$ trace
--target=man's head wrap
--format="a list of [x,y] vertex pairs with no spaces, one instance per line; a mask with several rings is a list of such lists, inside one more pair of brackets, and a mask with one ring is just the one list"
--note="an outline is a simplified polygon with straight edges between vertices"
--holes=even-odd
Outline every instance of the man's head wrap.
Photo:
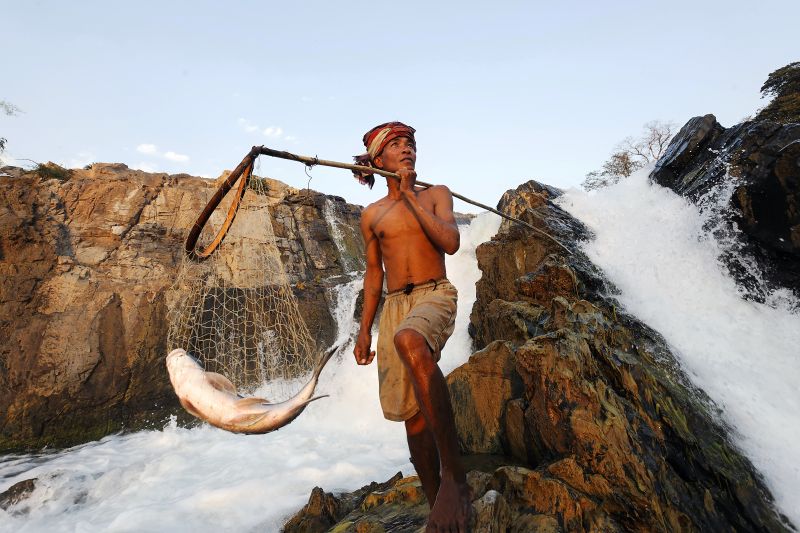
[[[415,129],[400,122],[389,122],[375,127],[370,130],[364,135],[363,140],[364,144],[368,152],[354,157],[355,164],[373,167],[373,162],[374,158],[381,154],[386,145],[395,138],[403,136],[409,138],[414,142],[414,137]],[[365,184],[372,188],[375,180],[374,174],[370,173],[363,173],[356,171],[352,171],[361,184]]]

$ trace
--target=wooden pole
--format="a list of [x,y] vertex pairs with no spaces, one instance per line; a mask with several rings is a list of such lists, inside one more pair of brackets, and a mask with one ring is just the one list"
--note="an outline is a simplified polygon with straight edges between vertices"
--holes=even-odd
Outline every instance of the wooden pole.
[[[284,151],[273,150],[265,146],[254,146],[249,154],[256,153],[273,157],[300,162],[308,166],[319,165],[361,172],[368,174],[377,174],[386,177],[400,179],[397,174],[372,167],[321,159],[314,157],[299,155]],[[557,240],[545,232],[524,221],[501,212],[491,207],[473,200],[451,191],[452,196],[466,202],[496,214],[506,219],[527,227],[551,240],[567,252],[571,254],[570,250]],[[427,188],[432,187],[432,184],[416,180],[417,185]]]

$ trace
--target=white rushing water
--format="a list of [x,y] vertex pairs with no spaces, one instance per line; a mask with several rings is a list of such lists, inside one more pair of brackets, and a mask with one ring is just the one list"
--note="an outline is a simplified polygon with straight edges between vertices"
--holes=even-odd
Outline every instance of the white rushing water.
[[[353,308],[361,282],[356,280],[335,289],[338,341],[347,343],[340,356],[324,369],[317,392],[331,397],[312,403],[295,422],[275,433],[257,436],[234,435],[206,425],[188,430],[171,424],[161,430],[114,436],[54,454],[0,457],[0,493],[19,481],[38,477],[37,488],[28,499],[0,513],[0,532],[215,532],[278,531],[285,519],[304,505],[313,486],[322,486],[326,491],[353,490],[372,481],[384,481],[401,469],[405,476],[413,472],[408,456],[403,425],[384,420],[379,407],[375,363],[364,368],[355,364],[352,354]],[[447,259],[448,275],[460,292],[456,330],[443,352],[441,366],[445,372],[464,363],[472,352],[467,326],[479,275],[474,252],[476,245],[489,239],[498,230],[500,218],[489,213],[476,217],[468,228],[462,228],[462,250]]]
[[339,253],[339,258],[341,266],[345,272],[352,272],[356,270],[362,270],[366,267],[364,258],[352,257],[348,253],[344,244],[344,234],[342,228],[342,223],[336,213],[336,203],[326,196],[323,207],[323,216]]
[[570,189],[558,203],[586,224],[597,237],[583,246],[586,253],[622,292],[618,297],[624,307],[666,337],[690,378],[716,402],[723,412],[724,421],[735,429],[734,439],[765,478],[780,508],[796,524],[800,524],[800,349],[800,314],[795,301],[784,291],[774,291],[767,299],[769,305],[744,300],[740,289],[717,258],[734,244],[728,238],[717,240],[708,217],[729,201],[731,187],[708,194],[702,210],[666,188],[648,182],[649,169],[644,169],[616,185],[590,194]]

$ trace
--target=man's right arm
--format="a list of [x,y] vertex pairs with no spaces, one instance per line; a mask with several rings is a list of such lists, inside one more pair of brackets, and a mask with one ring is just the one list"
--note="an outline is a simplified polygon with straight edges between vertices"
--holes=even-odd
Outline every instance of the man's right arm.
[[371,330],[382,291],[384,274],[382,263],[382,259],[379,242],[377,237],[370,227],[370,213],[366,210],[362,213],[361,230],[365,242],[366,258],[366,270],[364,280],[364,300],[359,333],[354,350],[356,361],[359,365],[366,365],[371,363],[375,355],[375,351],[371,351]]

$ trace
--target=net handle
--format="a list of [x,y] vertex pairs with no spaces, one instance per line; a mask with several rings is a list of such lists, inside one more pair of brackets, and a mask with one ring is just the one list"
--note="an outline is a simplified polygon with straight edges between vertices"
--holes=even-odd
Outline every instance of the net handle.
[[[185,243],[185,251],[187,255],[199,261],[206,259],[215,251],[224,239],[234,219],[253,171],[254,162],[259,154],[254,148],[231,173],[220,186],[205,207],[190,230]],[[197,242],[202,231],[214,211],[236,183],[237,179],[240,179],[239,187],[229,209],[224,223],[210,244],[201,251],[196,250]]]

